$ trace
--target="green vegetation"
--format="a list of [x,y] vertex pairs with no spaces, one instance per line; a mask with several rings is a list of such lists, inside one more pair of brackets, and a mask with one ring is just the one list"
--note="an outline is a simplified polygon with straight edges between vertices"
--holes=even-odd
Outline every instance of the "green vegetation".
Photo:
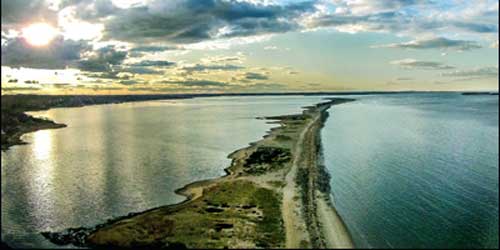
[[218,248],[240,246],[255,247],[283,247],[285,238],[281,214],[280,199],[277,193],[271,190],[259,187],[249,181],[237,180],[239,181],[222,182],[205,190],[203,197],[177,208],[165,207],[127,219],[119,221],[96,231],[87,238],[89,244],[95,246],[110,246],[131,247],[152,246],[167,247],[173,244],[182,244],[190,248]]
[[290,149],[277,147],[262,146],[257,148],[246,160],[243,166],[246,173],[251,174],[262,174],[271,171],[275,170],[280,169],[285,165],[283,164],[290,162],[291,158],[291,154]]
[[296,178],[296,182],[300,188],[301,192],[301,197],[303,201],[303,204],[308,204],[309,202],[309,194],[308,196],[309,188],[309,169],[307,168],[298,168],[298,170]]
[[4,150],[8,149],[9,146],[23,143],[20,138],[22,134],[35,131],[39,129],[56,128],[64,127],[66,125],[55,123],[49,120],[38,118],[33,117],[20,112],[5,111],[4,113],[2,110],[1,117],[1,149]]
[[326,167],[322,164],[318,164],[318,175],[316,181],[316,186],[319,191],[323,193],[328,194],[331,192],[330,180],[331,178],[329,173],[326,169]]

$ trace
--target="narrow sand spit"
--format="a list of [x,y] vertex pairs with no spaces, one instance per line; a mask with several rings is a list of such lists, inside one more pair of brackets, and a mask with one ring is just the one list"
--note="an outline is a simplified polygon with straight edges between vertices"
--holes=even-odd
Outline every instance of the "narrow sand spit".
[[233,163],[226,170],[227,175],[219,178],[195,182],[175,191],[187,198],[184,202],[151,209],[147,211],[127,215],[90,228],[73,228],[58,232],[43,232],[44,236],[54,243],[62,245],[71,244],[84,247],[117,248],[225,248],[316,248],[353,247],[348,231],[328,199],[327,175],[318,160],[320,152],[320,131],[328,115],[327,111],[331,106],[353,100],[342,98],[336,98],[307,108],[300,114],[264,118],[279,126],[272,129],[264,138],[230,154]]
[[282,210],[285,228],[286,230],[286,248],[299,248],[304,247],[304,243],[301,247],[301,242],[308,242],[309,240],[309,235],[306,229],[305,222],[302,215],[302,207],[301,200],[299,199],[299,191],[296,183],[296,179],[298,166],[303,149],[302,145],[306,134],[311,128],[314,123],[318,121],[319,117],[318,115],[316,118],[307,124],[304,130],[300,133],[295,149],[292,165],[290,170],[286,176],[286,185],[283,190],[283,201]]

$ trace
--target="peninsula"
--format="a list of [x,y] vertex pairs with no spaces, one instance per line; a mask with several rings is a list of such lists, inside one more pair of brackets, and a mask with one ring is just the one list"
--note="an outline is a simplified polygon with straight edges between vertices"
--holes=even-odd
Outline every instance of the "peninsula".
[[305,108],[301,114],[261,118],[280,125],[272,129],[264,138],[230,154],[233,163],[226,169],[227,175],[216,179],[201,181],[190,184],[176,191],[188,199],[179,204],[163,206],[139,213],[130,214],[91,228],[72,228],[59,232],[42,232],[44,236],[54,243],[62,245],[71,244],[84,247],[110,247],[129,248],[154,247],[221,248],[225,247],[236,248],[352,248],[353,244],[348,231],[333,206],[330,196],[329,176],[320,159],[321,149],[320,130],[328,116],[328,110],[331,106],[354,100],[345,98],[332,98],[327,101]]

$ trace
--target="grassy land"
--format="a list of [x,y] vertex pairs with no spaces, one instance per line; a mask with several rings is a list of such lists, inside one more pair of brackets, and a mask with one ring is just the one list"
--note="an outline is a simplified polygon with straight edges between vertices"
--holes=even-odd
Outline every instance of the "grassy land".
[[231,182],[222,182],[218,185],[209,188],[204,191],[204,196],[179,208],[170,210],[162,209],[141,215],[133,220],[127,220],[119,221],[92,234],[87,238],[89,245],[130,247],[151,246],[165,246],[182,244],[189,248],[218,248],[239,246],[244,247],[281,247],[284,241],[284,237],[280,212],[279,194],[271,190],[259,187],[248,181],[239,180]]

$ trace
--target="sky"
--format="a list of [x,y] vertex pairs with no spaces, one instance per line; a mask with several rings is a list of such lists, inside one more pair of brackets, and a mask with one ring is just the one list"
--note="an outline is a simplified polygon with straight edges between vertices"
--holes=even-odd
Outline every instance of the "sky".
[[130,94],[195,93],[361,91],[498,91],[498,1],[433,0],[176,0],[1,0],[1,82],[2,94],[28,93],[37,94]]

